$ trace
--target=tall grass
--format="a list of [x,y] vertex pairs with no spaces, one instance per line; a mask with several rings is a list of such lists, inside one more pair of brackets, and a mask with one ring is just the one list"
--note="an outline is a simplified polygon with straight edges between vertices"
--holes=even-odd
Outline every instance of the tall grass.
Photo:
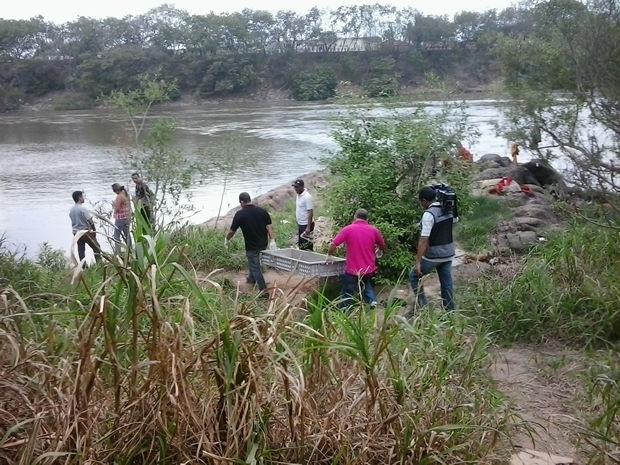
[[589,367],[581,377],[581,381],[586,387],[586,396],[584,404],[586,408],[586,417],[580,432],[580,438],[596,451],[588,463],[597,464],[618,463],[620,459],[620,359],[617,345],[610,350],[606,351],[600,351],[596,355],[598,359],[603,361]]
[[512,421],[501,397],[486,380],[488,337],[465,329],[465,320],[444,320],[439,313],[426,312],[409,323],[390,308],[380,315],[361,306],[347,316],[335,310],[335,302],[319,296],[308,300],[309,310],[294,305],[298,300],[280,290],[270,302],[241,299],[208,281],[200,286],[192,271],[181,265],[184,250],[167,245],[164,233],[138,237],[126,258],[107,256],[102,265],[82,272],[73,294],[46,310],[29,308],[26,297],[5,286],[0,293],[0,336],[4,350],[0,354],[0,390],[3,410],[0,421],[0,461],[9,465],[29,463],[113,463],[117,464],[242,463],[492,463],[497,439],[511,429]]
[[580,344],[598,345],[620,339],[620,289],[620,244],[616,230],[605,228],[596,228],[588,224],[570,223],[566,230],[549,234],[547,243],[538,246],[528,254],[520,269],[514,269],[512,274],[499,279],[499,275],[494,274],[469,287],[461,299],[465,311],[483,320],[489,329],[504,341],[528,341],[543,342],[550,339]]

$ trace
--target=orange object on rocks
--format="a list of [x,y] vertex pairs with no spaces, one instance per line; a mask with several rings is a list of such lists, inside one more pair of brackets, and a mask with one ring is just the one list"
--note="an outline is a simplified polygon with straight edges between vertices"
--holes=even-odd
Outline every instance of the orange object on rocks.
[[533,198],[534,194],[530,187],[526,185],[521,185],[520,187],[522,192],[528,196]]
[[469,162],[473,162],[473,157],[471,152],[465,147],[461,145],[458,148],[457,154],[457,158],[464,161]]

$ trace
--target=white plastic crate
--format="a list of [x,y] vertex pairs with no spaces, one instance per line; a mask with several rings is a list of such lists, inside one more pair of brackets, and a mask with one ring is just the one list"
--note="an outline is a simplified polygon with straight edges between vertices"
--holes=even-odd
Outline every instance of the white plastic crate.
[[336,257],[329,257],[329,263],[327,255],[309,251],[287,248],[288,249],[267,250],[263,251],[261,260],[262,264],[281,270],[286,271],[293,272],[298,275],[320,277],[335,276],[344,274],[345,268],[345,259]]

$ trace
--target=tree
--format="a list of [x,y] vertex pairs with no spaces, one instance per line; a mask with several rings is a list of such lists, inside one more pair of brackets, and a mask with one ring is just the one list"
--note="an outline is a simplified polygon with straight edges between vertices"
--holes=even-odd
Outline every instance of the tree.
[[258,51],[264,54],[266,53],[268,44],[272,39],[271,34],[271,30],[275,22],[272,14],[268,11],[244,9],[241,14],[245,17],[248,36],[247,51]]
[[306,30],[306,23],[305,18],[292,11],[279,11],[276,15],[274,29],[274,36],[275,42],[280,51],[287,52],[292,51],[296,51],[306,38],[305,34]]
[[[333,135],[340,148],[324,161],[331,177],[326,196],[331,215],[339,228],[350,222],[355,210],[361,207],[369,210],[373,223],[382,231],[387,243],[387,252],[382,259],[381,273],[383,278],[398,279],[412,264],[412,249],[416,243],[414,235],[421,211],[417,210],[417,190],[430,183],[437,162],[445,158],[452,158],[456,150],[456,143],[468,134],[476,134],[468,125],[464,109],[459,107],[446,107],[440,114],[430,115],[421,106],[412,114],[403,115],[396,112],[382,117],[370,118],[362,113],[351,115]],[[455,163],[452,171],[446,171],[444,181],[456,188],[462,202],[463,210],[468,210],[469,174],[466,168]]]
[[161,223],[163,215],[169,223],[181,221],[192,210],[190,188],[193,176],[204,174],[206,169],[204,165],[192,162],[182,153],[174,148],[174,134],[176,126],[172,119],[160,117],[155,119],[147,125],[149,114],[154,105],[167,102],[176,91],[176,86],[144,75],[140,88],[129,91],[114,91],[105,100],[124,113],[129,124],[131,137],[123,150],[123,161],[133,171],[139,172],[151,187],[156,199],[155,212]]
[[[508,116],[509,126],[506,132],[508,137],[519,142],[543,160],[562,159],[567,166],[565,174],[569,182],[579,188],[603,197],[614,214],[607,217],[609,223],[618,227],[620,185],[618,178],[620,174],[620,49],[620,5],[612,0],[593,0],[585,5],[575,0],[552,0],[536,6],[534,16],[536,20],[532,32],[524,38],[505,37],[498,47],[502,61],[505,82],[515,98]],[[559,91],[563,98],[557,99]]]
[[47,29],[41,17],[26,20],[5,20],[0,18],[0,60],[5,61],[17,60],[35,57],[42,42],[41,38]]

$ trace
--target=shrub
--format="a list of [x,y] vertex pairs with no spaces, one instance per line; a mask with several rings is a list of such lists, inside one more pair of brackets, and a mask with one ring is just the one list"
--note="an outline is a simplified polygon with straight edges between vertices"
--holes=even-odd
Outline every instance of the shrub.
[[335,96],[338,82],[333,71],[327,68],[321,68],[312,72],[300,74],[294,78],[291,88],[292,97],[297,100],[309,101],[322,100]]
[[[431,116],[421,107],[413,114],[401,115],[396,111],[380,118],[370,118],[364,114],[355,114],[349,119],[344,121],[334,135],[340,149],[324,160],[331,177],[325,194],[327,207],[338,228],[350,222],[357,207],[368,209],[370,220],[382,232],[387,244],[387,249],[381,260],[380,279],[397,280],[406,268],[411,266],[417,241],[418,225],[422,212],[417,199],[418,190],[425,185],[433,184],[438,180],[432,177],[438,161],[452,156],[455,151],[455,142],[463,137],[466,130],[465,115],[458,115],[458,108],[447,107],[437,115]],[[470,166],[453,162],[449,168],[441,173],[442,179],[457,190],[459,198],[459,211],[464,214],[472,209],[469,191]]]
[[363,85],[364,94],[369,97],[393,97],[398,95],[400,85],[397,76],[388,76],[386,77],[376,77],[366,80]]

